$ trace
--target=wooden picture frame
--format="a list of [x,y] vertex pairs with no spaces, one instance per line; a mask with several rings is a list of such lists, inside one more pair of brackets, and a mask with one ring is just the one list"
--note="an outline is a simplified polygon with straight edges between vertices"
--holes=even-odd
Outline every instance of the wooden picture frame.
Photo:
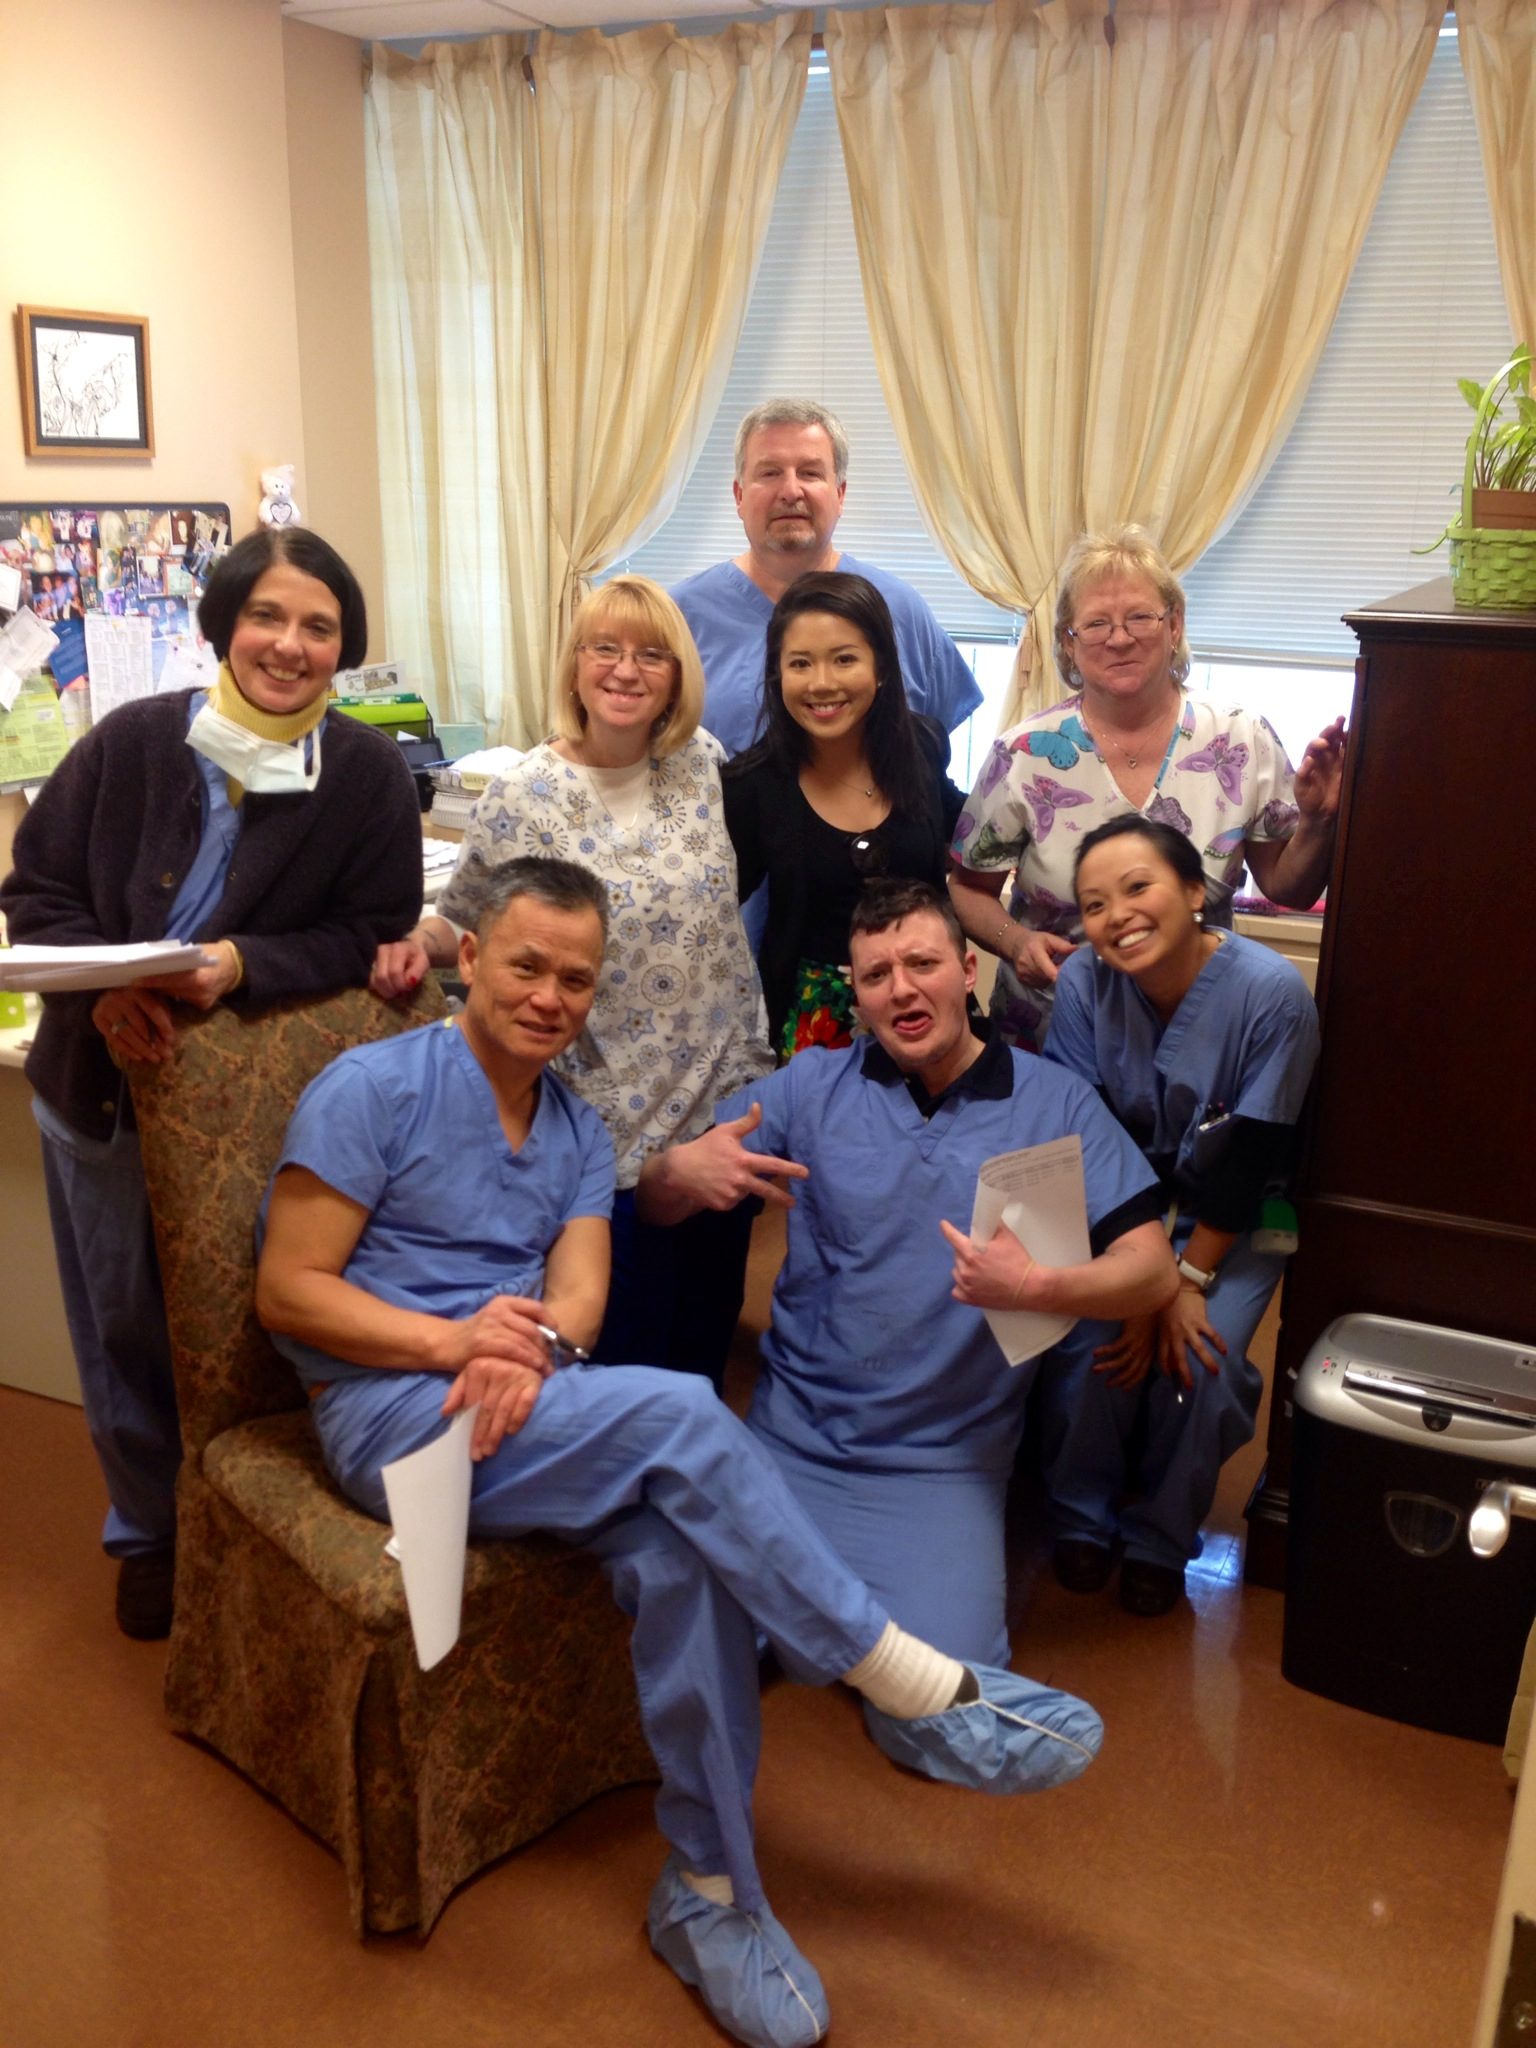
[[116,460],[154,455],[147,317],[20,305],[15,315],[21,387],[24,448],[26,456]]

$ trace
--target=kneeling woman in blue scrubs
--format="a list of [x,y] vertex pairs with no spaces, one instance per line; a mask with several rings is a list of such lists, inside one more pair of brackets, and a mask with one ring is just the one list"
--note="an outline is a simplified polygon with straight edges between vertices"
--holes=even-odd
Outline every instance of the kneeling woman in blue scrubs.
[[[1133,814],[1116,818],[1085,836],[1076,858],[1076,894],[1087,940],[1062,967],[1046,1057],[1094,1084],[1158,1174],[1170,1203],[1181,1284],[1176,1300],[1158,1316],[1129,1318],[1106,1346],[1046,1368],[1046,1476],[1051,1495],[1057,1576],[1073,1590],[1096,1591],[1108,1581],[1117,1541],[1123,1545],[1120,1603],[1134,1614],[1160,1615],[1177,1603],[1224,1460],[1251,1439],[1264,1383],[1246,1353],[1283,1268],[1283,1256],[1253,1247],[1265,1196],[1283,1189],[1293,1151],[1294,1128],[1317,1055],[1319,1035],[1313,998],[1295,968],[1268,947],[1203,925],[1204,877],[1198,849],[1170,827]],[[1133,1471],[1127,1448],[1144,1417],[1145,1447]],[[1128,1488],[1140,1488],[1130,1505],[1117,1507]]]

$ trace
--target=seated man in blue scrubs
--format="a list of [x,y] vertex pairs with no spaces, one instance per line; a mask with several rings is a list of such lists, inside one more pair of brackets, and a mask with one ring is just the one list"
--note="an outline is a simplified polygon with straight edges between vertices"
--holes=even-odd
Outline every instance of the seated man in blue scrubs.
[[[642,1213],[661,1223],[756,1192],[789,1208],[788,1241],[749,1421],[806,1511],[901,1624],[964,1660],[1007,1661],[1004,1501],[1035,1363],[1009,1367],[981,1311],[1014,1307],[1082,1317],[1055,1351],[1089,1353],[1113,1333],[1109,1320],[1157,1312],[1178,1293],[1177,1272],[1161,1225],[1158,1181],[1135,1146],[1087,1084],[994,1038],[975,1037],[966,1008],[976,969],[947,898],[923,882],[873,882],[854,911],[849,944],[856,1006],[872,1035],[841,1051],[811,1050],[720,1104],[715,1129],[646,1163],[638,1189]],[[1081,1135],[1092,1258],[1080,1267],[1047,1268],[1004,1226],[985,1244],[967,1236],[979,1169],[989,1157],[1074,1134]],[[773,1176],[794,1179],[792,1199]]]
[[967,662],[913,587],[869,562],[838,552],[832,538],[844,505],[849,447],[841,424],[827,408],[810,400],[776,399],[755,407],[742,421],[736,436],[734,498],[748,540],[745,551],[674,586],[671,593],[687,619],[701,657],[707,685],[702,723],[732,757],[748,748],[757,736],[764,678],[766,629],[774,606],[791,583],[810,570],[839,570],[860,574],[881,590],[893,617],[904,684],[911,707],[953,732],[978,707],[982,697]]
[[342,1054],[303,1094],[270,1189],[257,1285],[258,1312],[307,1385],[326,1461],[342,1490],[374,1516],[388,1518],[380,1467],[432,1441],[455,1412],[476,1407],[471,1528],[480,1537],[552,1531],[596,1554],[628,1615],[643,1721],[662,1775],[657,1818],[673,1849],[649,1905],[651,1944],[738,2040],[778,2048],[819,2041],[829,2021],[820,1982],[766,1906],[754,1857],[751,1796],[759,1745],[757,1635],[771,1642],[788,1672],[812,1684],[841,1679],[861,1691],[876,1739],[891,1756],[926,1775],[994,1791],[1041,1789],[1077,1775],[1095,1755],[1103,1730],[1085,1703],[981,1664],[968,1668],[900,1630],[809,1522],[769,1457],[700,1378],[640,1367],[551,1369],[599,1330],[607,1285],[614,1154],[600,1118],[544,1069],[582,1030],[602,963],[608,899],[596,876],[562,860],[516,859],[494,870],[459,959],[469,995],[462,1017]]

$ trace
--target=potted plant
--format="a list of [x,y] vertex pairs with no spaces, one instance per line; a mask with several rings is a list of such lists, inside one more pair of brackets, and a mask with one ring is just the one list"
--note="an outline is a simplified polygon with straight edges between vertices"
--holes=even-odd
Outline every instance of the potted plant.
[[1468,438],[1460,518],[1449,528],[1454,601],[1458,604],[1488,609],[1536,609],[1536,401],[1531,394],[1531,352],[1523,343],[1486,387],[1464,378],[1458,386],[1477,417]]

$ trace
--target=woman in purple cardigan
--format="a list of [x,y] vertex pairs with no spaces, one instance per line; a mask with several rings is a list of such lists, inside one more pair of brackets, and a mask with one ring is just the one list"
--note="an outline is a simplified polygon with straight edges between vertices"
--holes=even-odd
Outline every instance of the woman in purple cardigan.
[[119,1562],[117,1621],[125,1633],[148,1640],[169,1631],[180,1438],[165,1317],[131,1100],[107,1044],[133,1061],[168,1058],[176,1030],[172,1001],[206,1009],[223,1000],[261,1004],[365,985],[377,944],[401,937],[421,909],[420,810],[399,749],[362,723],[326,712],[333,672],[363,660],[367,631],[363,595],[350,569],[327,543],[304,529],[260,529],[243,538],[212,571],[198,619],[222,666],[212,689],[166,693],[121,707],[77,743],[47,782],[15,837],[13,871],[0,888],[0,903],[14,941],[50,944],[122,943],[171,937],[201,943],[213,964],[109,991],[49,996],[26,1070],[33,1087],[63,1296],[90,1430],[111,1497],[103,1545]]

